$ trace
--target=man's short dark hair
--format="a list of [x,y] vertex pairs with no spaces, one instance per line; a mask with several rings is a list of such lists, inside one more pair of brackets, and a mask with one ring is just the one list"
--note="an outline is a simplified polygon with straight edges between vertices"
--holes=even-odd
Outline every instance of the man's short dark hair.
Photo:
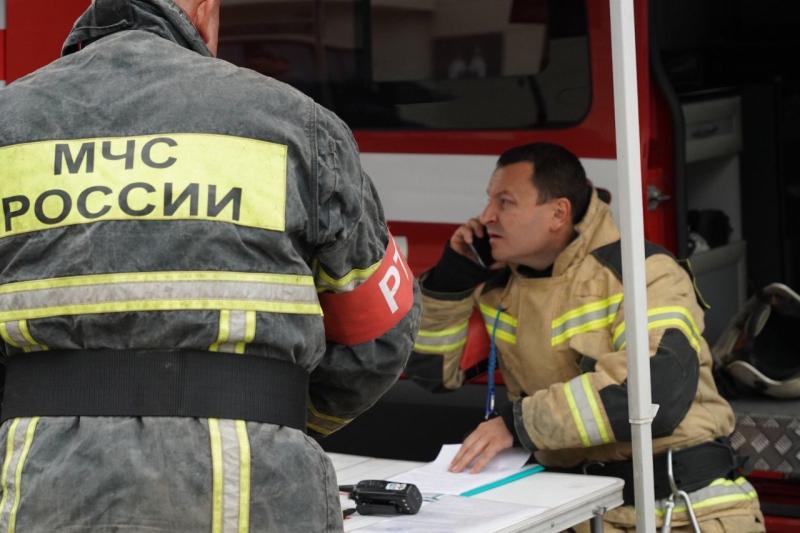
[[534,170],[532,181],[539,194],[539,203],[543,203],[552,199],[563,197],[568,199],[572,207],[572,222],[577,223],[582,219],[590,201],[592,187],[579,160],[573,153],[559,145],[548,143],[539,142],[519,146],[509,149],[500,156],[497,163],[498,168],[521,162],[529,162],[533,164]]

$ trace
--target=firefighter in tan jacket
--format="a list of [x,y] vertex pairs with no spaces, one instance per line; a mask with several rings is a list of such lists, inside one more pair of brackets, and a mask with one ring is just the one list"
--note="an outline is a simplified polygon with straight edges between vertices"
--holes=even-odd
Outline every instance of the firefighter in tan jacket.
[[[500,450],[519,444],[534,452],[536,460],[546,466],[625,478],[625,506],[605,514],[607,531],[634,527],[633,480],[627,394],[626,341],[619,233],[607,205],[591,186],[577,157],[559,146],[541,143],[512,148],[501,156],[488,184],[488,204],[478,219],[472,219],[454,233],[439,263],[423,277],[423,322],[407,372],[427,388],[455,389],[463,383],[460,361],[466,341],[468,320],[476,305],[481,311],[512,401],[509,408],[479,425],[465,440],[450,468],[454,471],[479,471]],[[754,487],[736,473],[739,463],[725,438],[734,429],[734,415],[728,403],[719,395],[712,380],[710,351],[703,337],[703,312],[690,275],[667,251],[648,243],[646,250],[649,336],[653,402],[661,406],[652,426],[658,527],[662,527],[670,493],[665,459],[669,448],[679,488],[689,492],[692,508],[703,531],[763,531],[763,521]],[[479,265],[473,244],[488,234],[494,263],[488,269]],[[691,530],[690,513],[680,499],[672,513],[672,531]]]

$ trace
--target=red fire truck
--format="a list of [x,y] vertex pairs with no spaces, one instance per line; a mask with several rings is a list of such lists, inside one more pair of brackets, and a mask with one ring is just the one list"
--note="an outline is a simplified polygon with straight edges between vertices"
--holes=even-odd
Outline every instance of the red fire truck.
[[[405,246],[411,267],[419,274],[434,264],[454,227],[482,209],[486,181],[500,152],[521,143],[545,140],[562,144],[579,156],[594,183],[615,193],[617,173],[608,0],[224,0],[219,54],[222,58],[292,84],[336,112],[352,127],[363,154],[363,164],[379,190],[393,232]],[[794,119],[800,115],[800,41],[796,38],[800,9],[792,2],[773,0],[635,0],[641,150],[646,238],[692,260],[699,286],[713,307],[707,314],[705,335],[712,344],[751,291],[776,280],[800,288],[800,177],[789,160],[800,141]],[[800,404],[745,400],[734,402],[740,421],[734,439],[740,450],[751,455],[771,532],[800,529],[800,457]],[[90,0],[0,0],[0,80],[9,83],[56,58],[72,23]],[[403,405],[396,404],[394,416],[402,418]],[[355,441],[378,446],[359,434]],[[403,390],[404,402],[415,393]]]

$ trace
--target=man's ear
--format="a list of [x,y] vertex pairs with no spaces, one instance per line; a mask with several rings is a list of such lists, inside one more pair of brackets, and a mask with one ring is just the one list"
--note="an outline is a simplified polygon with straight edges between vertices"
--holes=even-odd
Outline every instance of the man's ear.
[[201,36],[207,45],[212,55],[216,56],[218,47],[219,20],[220,0],[201,0],[196,7],[194,22]]
[[572,209],[571,202],[566,197],[560,197],[553,200],[553,207],[551,223],[553,231],[559,231],[566,226],[572,226]]

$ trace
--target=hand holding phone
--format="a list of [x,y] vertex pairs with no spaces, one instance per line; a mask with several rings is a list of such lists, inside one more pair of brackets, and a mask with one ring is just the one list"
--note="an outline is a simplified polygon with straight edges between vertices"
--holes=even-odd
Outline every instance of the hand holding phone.
[[490,268],[495,262],[492,253],[489,235],[485,227],[484,226],[483,236],[479,237],[473,233],[473,238],[472,242],[469,246],[471,250],[477,259],[478,263],[485,268]]

